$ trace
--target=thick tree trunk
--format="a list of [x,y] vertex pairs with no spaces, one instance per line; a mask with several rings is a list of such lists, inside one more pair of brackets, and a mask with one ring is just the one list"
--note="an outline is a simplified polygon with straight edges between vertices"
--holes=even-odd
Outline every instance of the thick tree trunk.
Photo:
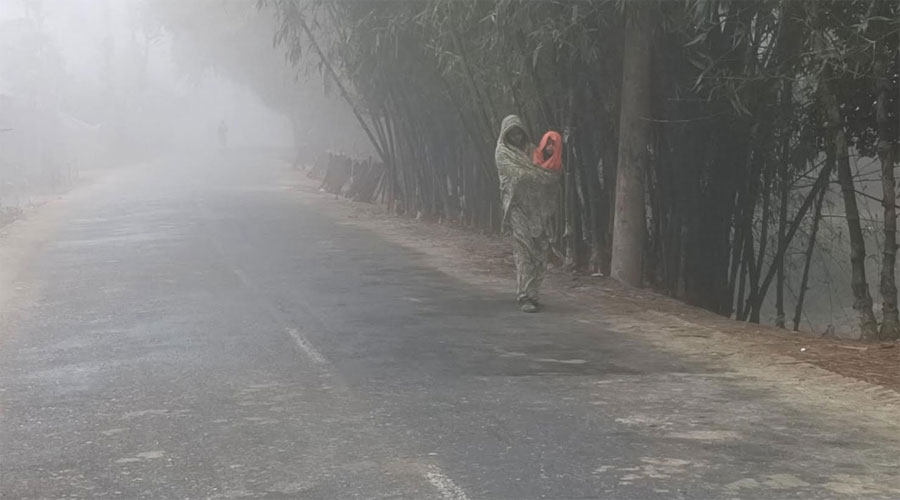
[[647,12],[649,6],[635,2],[626,4],[626,11],[623,62],[623,79],[620,116],[619,151],[617,169],[611,269],[612,276],[620,282],[633,286],[641,285],[646,224],[644,196],[644,181],[650,158],[648,149],[651,145],[651,127],[648,119],[651,109],[651,49],[653,34],[653,24]]
[[871,340],[877,338],[877,324],[872,307],[872,302],[866,277],[865,264],[866,253],[865,242],[861,226],[848,150],[848,146],[838,103],[829,82],[831,72],[826,69],[823,79],[823,98],[831,140],[831,145],[834,149],[838,178],[842,192],[851,250],[851,288],[854,299],[853,308],[857,311],[861,340]]
[[882,171],[884,227],[884,244],[880,286],[883,303],[882,307],[883,319],[879,335],[882,340],[893,340],[900,337],[900,317],[898,317],[897,290],[895,279],[895,267],[897,247],[897,217],[895,205],[896,199],[894,167],[897,157],[897,146],[890,132],[890,121],[887,103],[890,86],[888,78],[881,77],[878,82],[878,97],[876,107],[876,112],[879,134],[878,153]]
[[[826,60],[820,78],[819,91],[825,114],[829,145],[833,150],[838,177],[841,188],[850,243],[851,289],[854,300],[853,307],[858,316],[861,339],[869,340],[877,338],[878,326],[872,308],[872,299],[869,292],[865,268],[866,251],[855,193],[856,193],[849,157],[848,144],[836,92],[832,86],[833,72],[830,62]],[[817,54],[827,54],[822,33],[816,33],[814,40],[814,49]],[[813,2],[812,16],[817,19],[821,14],[816,7],[817,3]]]

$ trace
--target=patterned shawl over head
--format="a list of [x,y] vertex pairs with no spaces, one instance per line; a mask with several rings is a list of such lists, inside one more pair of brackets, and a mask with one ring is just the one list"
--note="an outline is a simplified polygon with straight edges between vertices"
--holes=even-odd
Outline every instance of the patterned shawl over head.
[[[503,230],[509,227],[512,210],[518,212],[517,217],[525,227],[513,228],[515,230],[524,230],[533,237],[538,237],[545,232],[552,238],[552,220],[558,208],[559,192],[559,174],[536,165],[532,161],[531,154],[534,148],[520,118],[515,115],[509,115],[503,121],[495,152],[495,160],[499,176],[503,210]],[[525,132],[526,144],[525,151],[510,144],[507,137],[515,127]]]

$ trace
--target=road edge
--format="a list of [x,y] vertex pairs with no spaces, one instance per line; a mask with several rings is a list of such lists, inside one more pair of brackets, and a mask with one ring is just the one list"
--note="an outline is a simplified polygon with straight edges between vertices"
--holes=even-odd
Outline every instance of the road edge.
[[[763,347],[708,325],[684,319],[639,300],[615,297],[615,287],[601,287],[605,300],[587,304],[584,298],[560,288],[558,274],[556,283],[545,291],[549,301],[563,300],[577,309],[576,319],[583,322],[594,322],[624,334],[635,336],[662,350],[695,361],[714,364],[737,373],[748,384],[770,390],[786,401],[820,406],[828,405],[845,413],[869,420],[887,434],[896,437],[900,431],[900,393],[883,386],[836,373],[810,363],[765,351]],[[390,242],[420,253],[428,265],[452,277],[497,293],[508,293],[515,280],[478,270],[470,271],[459,249],[448,248],[447,243],[424,237],[422,227],[430,226],[413,220],[394,217],[378,206],[359,203],[319,192],[317,182],[293,171],[286,185],[297,193],[301,203],[314,207],[339,223],[370,231]],[[494,244],[505,245],[502,240],[495,239]]]

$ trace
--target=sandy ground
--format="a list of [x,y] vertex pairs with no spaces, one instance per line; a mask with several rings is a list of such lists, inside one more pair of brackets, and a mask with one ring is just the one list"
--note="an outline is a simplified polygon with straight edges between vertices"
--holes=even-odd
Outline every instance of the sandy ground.
[[[628,289],[607,278],[575,275],[557,269],[550,272],[542,291],[548,308],[567,308],[582,321],[608,324],[624,334],[638,336],[658,347],[691,358],[713,360],[746,375],[748,380],[781,390],[787,399],[808,399],[811,403],[828,402],[852,411],[863,410],[885,423],[896,426],[900,412],[900,348],[896,343],[868,344],[852,341],[826,339],[765,326],[734,321],[647,290]],[[513,307],[514,269],[510,245],[504,238],[488,236],[464,229],[392,216],[378,205],[357,203],[318,191],[318,182],[294,171],[285,183],[307,203],[316,206],[346,224],[367,228],[392,241],[423,253],[435,267],[448,274],[476,285],[511,295],[509,307]]]

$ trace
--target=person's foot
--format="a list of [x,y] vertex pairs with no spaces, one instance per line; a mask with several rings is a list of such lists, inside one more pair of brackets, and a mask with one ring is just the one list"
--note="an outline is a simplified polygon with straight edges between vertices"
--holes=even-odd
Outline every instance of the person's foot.
[[522,312],[530,313],[534,313],[538,312],[538,306],[535,304],[529,301],[528,301],[521,304],[520,308]]

